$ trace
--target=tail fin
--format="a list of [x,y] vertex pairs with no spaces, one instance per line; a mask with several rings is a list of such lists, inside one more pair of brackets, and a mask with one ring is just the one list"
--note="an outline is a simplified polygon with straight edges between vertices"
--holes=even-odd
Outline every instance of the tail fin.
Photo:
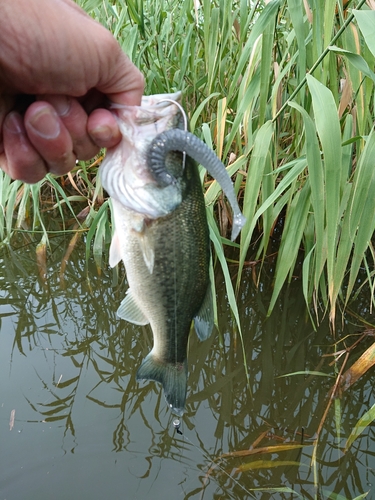
[[179,416],[182,416],[185,410],[185,405],[187,389],[187,360],[185,359],[183,363],[169,363],[160,361],[151,352],[143,361],[137,372],[136,376],[137,380],[153,380],[161,383],[164,390],[166,400],[173,413]]

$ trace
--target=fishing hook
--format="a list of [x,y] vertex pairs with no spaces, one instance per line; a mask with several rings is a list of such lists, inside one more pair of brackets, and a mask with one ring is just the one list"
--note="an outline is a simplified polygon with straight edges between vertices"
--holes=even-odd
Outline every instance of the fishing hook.
[[[188,122],[186,113],[184,109],[181,104],[176,101],[172,99],[171,99],[166,98],[161,100],[157,103],[168,102],[169,102],[176,105],[180,111],[181,114],[183,118],[184,127],[183,129],[186,133],[188,130]],[[186,153],[187,152],[183,151],[183,159],[182,166],[183,170],[185,169]]]

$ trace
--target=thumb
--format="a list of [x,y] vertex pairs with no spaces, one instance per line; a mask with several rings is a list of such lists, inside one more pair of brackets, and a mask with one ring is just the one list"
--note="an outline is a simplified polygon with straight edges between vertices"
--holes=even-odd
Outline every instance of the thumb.
[[110,65],[110,76],[104,81],[99,82],[96,88],[110,99],[114,103],[123,105],[138,106],[141,104],[141,100],[144,90],[144,78],[142,74],[130,60],[122,51],[119,45],[119,51],[117,60]]

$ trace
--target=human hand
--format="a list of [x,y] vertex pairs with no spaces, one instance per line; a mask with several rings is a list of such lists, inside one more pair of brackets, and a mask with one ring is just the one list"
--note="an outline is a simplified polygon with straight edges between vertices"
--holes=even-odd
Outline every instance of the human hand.
[[74,167],[76,159],[87,160],[94,156],[101,147],[112,147],[119,142],[121,135],[114,117],[105,107],[107,101],[130,105],[139,105],[144,88],[142,75],[122,51],[119,45],[110,33],[70,0],[0,0],[0,18],[2,22],[0,39],[0,167],[13,178],[33,183],[43,178],[47,172],[62,175]]

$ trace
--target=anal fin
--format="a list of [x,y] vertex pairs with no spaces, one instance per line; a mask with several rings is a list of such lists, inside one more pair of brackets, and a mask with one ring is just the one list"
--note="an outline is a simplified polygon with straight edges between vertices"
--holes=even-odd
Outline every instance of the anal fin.
[[194,318],[194,325],[198,338],[202,341],[206,340],[211,334],[213,329],[214,323],[213,300],[212,295],[211,282],[209,282],[206,293],[201,306],[197,314]]

